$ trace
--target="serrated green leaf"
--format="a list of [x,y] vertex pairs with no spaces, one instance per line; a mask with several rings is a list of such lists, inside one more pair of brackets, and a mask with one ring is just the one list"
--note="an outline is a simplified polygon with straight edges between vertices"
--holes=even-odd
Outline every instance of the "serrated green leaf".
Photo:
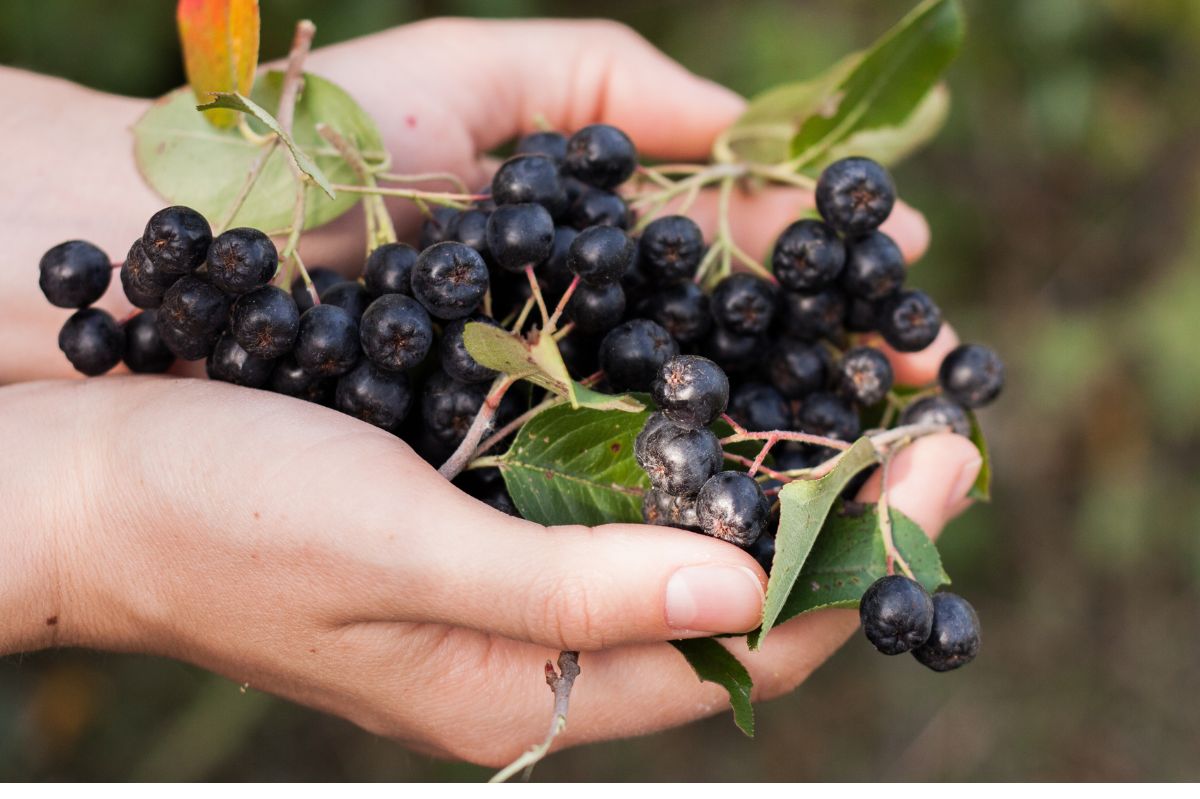
[[958,51],[963,35],[963,18],[958,0],[924,0],[864,53],[851,72],[842,80],[817,113],[807,118],[791,142],[791,153],[800,166],[808,166],[823,160],[829,151],[859,132],[884,129],[901,130],[937,82]]
[[968,498],[989,502],[991,498],[991,467],[989,447],[976,415],[973,411],[968,409],[967,413],[971,424],[970,439],[979,451],[981,459],[981,465],[976,480],[968,493]]
[[754,736],[754,711],[750,700],[753,684],[750,675],[738,659],[714,638],[698,638],[668,642],[684,656],[701,681],[713,682],[722,686],[728,693],[736,724],[748,738]]
[[197,106],[197,110],[204,111],[219,109],[231,110],[249,114],[273,132],[289,151],[298,169],[311,178],[332,199],[336,198],[336,194],[328,180],[312,159],[298,147],[290,135],[284,131],[274,116],[248,98],[236,92],[212,92],[213,99],[208,103]]
[[596,525],[615,522],[642,522],[641,501],[650,480],[634,459],[633,445],[648,416],[647,412],[633,413],[613,410],[575,409],[561,404],[538,414],[521,428],[508,452],[497,463],[513,501],[524,518],[546,525],[571,524]]
[[864,469],[878,461],[879,455],[869,439],[861,438],[842,454],[837,463],[829,473],[817,480],[798,480],[787,484],[780,490],[781,515],[776,540],[776,550],[764,604],[762,625],[748,639],[752,649],[756,649],[778,620],[835,501],[852,478]]
[[[193,207],[215,223],[226,215],[241,190],[253,162],[261,155],[263,145],[249,140],[237,130],[220,130],[210,126],[196,109],[192,91],[185,87],[158,99],[134,126],[135,159],[146,182],[167,201]],[[309,155],[330,182],[353,183],[358,178],[341,156],[317,133],[316,124],[321,121],[333,126],[357,147],[371,165],[387,160],[381,136],[373,121],[349,95],[333,83],[308,73],[296,107],[292,136],[296,144]],[[295,191],[288,153],[277,147],[231,224],[278,232],[290,225]],[[326,223],[350,209],[361,198],[346,191],[331,199],[315,185],[308,188],[305,225],[307,229]],[[250,97],[261,108],[278,108],[283,74],[274,70],[257,80]],[[267,130],[258,121],[251,120],[251,126]]]

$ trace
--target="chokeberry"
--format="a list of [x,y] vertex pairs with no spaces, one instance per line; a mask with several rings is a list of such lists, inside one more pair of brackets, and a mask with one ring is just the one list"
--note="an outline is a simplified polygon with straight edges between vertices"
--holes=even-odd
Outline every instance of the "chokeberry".
[[355,280],[342,280],[326,289],[321,296],[322,304],[334,305],[343,308],[356,320],[360,320],[363,314],[374,298],[364,285]]
[[[601,339],[595,336],[576,331],[556,342],[569,374],[576,380],[580,380],[600,370]],[[610,381],[609,386],[618,391],[615,387]]]
[[600,226],[594,226],[581,231],[570,244],[567,255],[567,267],[585,283],[593,287],[618,282],[629,264],[634,251],[634,245],[628,236],[619,228]]
[[210,379],[253,388],[265,387],[270,378],[274,367],[274,361],[252,355],[239,345],[231,333],[227,332],[221,335],[206,362],[206,373]]
[[158,317],[160,326],[166,325],[185,333],[200,337],[210,336],[220,331],[227,323],[230,298],[217,287],[198,276],[186,275],[175,282],[164,294]]
[[902,291],[883,301],[879,308],[878,329],[887,343],[894,349],[901,352],[916,352],[924,349],[936,339],[942,324],[941,310],[925,292],[916,289]]
[[435,438],[446,444],[456,444],[462,440],[487,396],[488,383],[463,383],[454,379],[443,371],[439,371],[427,380],[423,389],[421,400],[422,418],[427,428]]
[[420,254],[412,270],[412,287],[414,295],[432,316],[445,320],[462,318],[474,312],[486,294],[489,284],[489,274],[485,263],[476,250],[456,242],[443,242],[427,249]]
[[760,365],[768,349],[765,335],[739,335],[719,326],[713,326],[704,342],[703,353],[729,374],[740,374],[752,371]]
[[268,390],[284,395],[295,397],[323,405],[332,405],[336,378],[322,378],[305,371],[296,360],[294,354],[290,353],[276,361],[272,374],[267,385]]
[[643,271],[653,284],[664,285],[689,280],[693,277],[705,251],[703,236],[699,226],[688,217],[681,215],[668,215],[656,219],[645,228],[641,235],[638,259]]
[[561,133],[553,131],[536,131],[522,136],[517,142],[514,153],[524,155],[533,154],[546,156],[552,159],[557,163],[565,159],[567,148],[567,137]]
[[625,295],[619,283],[613,283],[597,286],[580,283],[568,301],[564,312],[567,318],[576,323],[577,329],[584,333],[599,333],[607,331],[620,322],[625,310]]
[[453,321],[444,326],[439,347],[440,362],[442,369],[452,377],[464,383],[484,382],[493,379],[498,373],[494,370],[478,363],[468,351],[464,341],[464,332],[468,322],[497,326],[493,319],[485,317],[472,317]]
[[767,357],[767,372],[770,382],[787,399],[798,399],[825,387],[829,381],[830,359],[828,352],[823,346],[788,338],[784,338],[777,341]]
[[133,373],[162,373],[168,370],[176,359],[161,337],[156,322],[156,311],[148,310],[134,316],[123,324],[125,344],[123,356],[124,363]]
[[875,331],[878,327],[878,311],[875,303],[851,295],[846,297],[846,301],[844,317],[844,326],[847,331],[860,333]]
[[89,376],[101,375],[113,368],[121,361],[125,347],[125,339],[123,331],[110,314],[98,308],[85,308],[76,312],[66,321],[59,334],[58,345],[74,368],[83,374]]
[[964,344],[949,353],[944,359],[939,369],[938,381],[946,395],[967,408],[977,408],[989,404],[998,396],[1003,387],[1005,372],[1003,363],[994,350],[985,346],[976,344]]
[[234,302],[230,315],[230,329],[239,345],[251,355],[268,360],[278,358],[291,350],[298,334],[300,313],[291,295],[282,289],[272,286],[265,286],[242,295]]
[[812,219],[803,219],[793,223],[781,233],[775,244],[771,262],[774,274],[784,288],[797,291],[810,292],[823,288],[838,278],[842,271],[846,260],[845,246],[834,230],[822,222]]
[[890,237],[878,230],[848,239],[846,264],[841,277],[841,285],[850,296],[873,302],[879,301],[896,293],[903,285],[906,275],[905,261],[899,248]]
[[728,403],[730,387],[726,374],[716,363],[704,357],[693,355],[678,355],[670,358],[664,363],[652,386],[652,395],[660,411],[675,424],[692,429],[706,427],[724,412]]
[[928,592],[919,583],[903,575],[887,575],[877,580],[869,586],[861,598],[859,607],[861,624],[867,638],[877,650],[886,655],[898,655],[921,646],[930,636],[934,615],[934,604]]
[[504,269],[515,272],[523,271],[526,266],[538,266],[548,258],[551,252],[554,239],[554,224],[550,213],[541,205],[526,203],[498,207],[488,219],[486,236],[488,247],[496,263]]
[[644,428],[634,445],[638,464],[648,475],[653,486],[676,496],[694,496],[711,476],[717,473],[723,464],[723,453],[718,438],[706,428],[688,429],[670,423]]
[[491,212],[478,209],[468,209],[460,213],[455,223],[453,234],[453,239],[473,249],[481,255],[486,263],[490,260],[490,252],[488,248],[486,234],[488,220]]
[[642,516],[645,523],[653,525],[674,527],[699,532],[701,531],[696,510],[696,498],[676,496],[652,487],[644,494],[642,506]]
[[371,361],[381,368],[394,371],[402,371],[414,367],[422,362],[431,349],[433,342],[433,325],[428,313],[417,300],[402,294],[389,294],[376,299],[368,308],[361,321],[359,333],[363,350]]
[[767,332],[775,313],[777,300],[775,288],[767,281],[749,274],[740,273],[731,275],[720,281],[714,290],[711,301],[712,313],[718,325],[740,335],[757,335]]
[[845,396],[861,406],[866,407],[881,402],[893,385],[893,373],[890,363],[883,353],[873,347],[861,346],[846,351],[838,365],[837,374],[837,388]]
[[[331,269],[323,267],[315,267],[307,270],[319,300],[327,289],[345,279],[342,275]],[[292,296],[297,305],[299,311],[303,313],[314,305],[312,297],[302,278],[298,277],[293,282],[291,289]]]
[[376,297],[391,293],[411,295],[411,273],[418,256],[416,249],[405,243],[388,243],[375,248],[368,257],[364,270],[364,280],[367,290]]
[[567,220],[574,228],[581,229],[595,225],[627,228],[630,222],[630,211],[625,201],[619,194],[603,189],[588,187],[570,202],[566,216]]
[[678,343],[661,326],[650,320],[634,319],[623,323],[609,331],[600,344],[599,353],[600,365],[613,391],[649,391],[653,382],[667,359],[679,353]]
[[217,330],[209,331],[197,331],[184,329],[169,323],[159,308],[156,324],[162,341],[175,356],[184,360],[193,361],[204,359],[213,351],[221,331]]
[[572,281],[575,275],[569,267],[567,259],[570,247],[579,232],[573,228],[560,226],[555,228],[554,237],[551,252],[545,263],[540,276],[546,283],[551,296],[559,298]]
[[440,206],[433,209],[429,216],[422,223],[418,241],[419,247],[422,251],[435,244],[453,240],[454,232],[460,212],[450,207]]
[[811,341],[822,338],[834,339],[841,333],[845,308],[844,297],[840,290],[830,287],[813,294],[794,292],[784,292],[780,311],[783,330],[789,335],[799,339]]
[[204,262],[213,238],[210,224],[199,212],[184,206],[171,206],[156,212],[148,222],[142,236],[142,243],[148,257],[165,273],[180,275],[192,272]]
[[914,657],[925,666],[935,671],[942,672],[956,669],[972,661],[978,653],[980,645],[980,626],[976,612],[966,600],[954,593],[940,592],[933,595],[933,621],[930,635],[923,645],[913,650]]
[[954,433],[968,437],[971,433],[971,424],[966,411],[961,405],[945,396],[929,396],[914,401],[905,408],[900,417],[900,425],[933,424],[948,425]]
[[402,373],[380,369],[365,359],[349,372],[338,379],[335,396],[335,407],[342,412],[388,431],[397,432],[408,413],[413,399],[408,376]]
[[39,285],[46,298],[55,306],[66,308],[84,308],[99,300],[111,282],[113,267],[107,255],[93,244],[80,240],[72,240],[54,246],[41,257],[39,264]]
[[635,147],[627,135],[615,127],[604,124],[593,124],[576,131],[567,141],[567,150],[562,167],[564,171],[589,185],[605,189],[611,189],[619,185],[632,175],[637,165],[637,155]]
[[770,574],[775,554],[776,540],[775,535],[764,531],[746,550],[754,558],[765,572]]
[[853,441],[861,429],[861,424],[857,413],[849,403],[833,394],[825,392],[817,392],[810,395],[803,401],[797,420],[799,429],[804,432],[845,441]]
[[849,157],[830,164],[819,176],[815,194],[818,211],[831,226],[842,233],[857,234],[876,228],[890,215],[896,199],[896,190],[890,175],[880,164],[867,158]]
[[132,245],[120,270],[120,277],[124,293],[134,306],[144,309],[158,308],[166,291],[180,276],[165,272],[146,255],[142,242],[139,238]]
[[[346,373],[357,363],[360,353],[360,341],[358,325],[348,312],[336,306],[322,304],[312,307],[301,315],[298,335],[293,351],[297,361],[304,370],[317,377],[333,377]],[[379,302],[392,297],[403,298],[404,295],[385,295]]]
[[553,216],[558,216],[566,210],[566,194],[559,176],[558,166],[553,158],[538,154],[518,154],[508,159],[499,167],[492,180],[492,197],[498,206],[528,203],[536,203],[543,206]]
[[272,240],[257,229],[243,227],[226,230],[214,239],[207,255],[207,267],[208,279],[217,287],[231,294],[242,294],[266,284],[272,279],[278,267],[278,253]]
[[752,382],[738,384],[730,393],[728,415],[746,429],[753,431],[772,431],[787,430],[792,427],[792,415],[788,402],[780,392],[770,385]]
[[691,281],[684,281],[661,288],[649,297],[648,308],[650,317],[668,331],[674,339],[682,345],[689,345],[700,341],[710,329],[712,320],[708,297],[701,288]]
[[712,476],[700,490],[697,499],[697,515],[704,533],[742,547],[750,547],[762,533],[767,531],[770,519],[770,504],[758,483],[744,472],[724,471]]

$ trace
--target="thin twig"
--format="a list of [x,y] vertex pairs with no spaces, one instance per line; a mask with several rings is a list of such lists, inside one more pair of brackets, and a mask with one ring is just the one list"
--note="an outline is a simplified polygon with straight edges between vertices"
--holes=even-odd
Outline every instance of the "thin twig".
[[429,215],[428,204],[440,205],[460,210],[467,209],[471,202],[482,199],[482,195],[439,192],[430,192],[414,189],[392,188],[375,186],[371,187],[352,184],[333,184],[334,191],[363,194],[372,194],[387,197],[396,197],[411,200],[423,209],[423,213]]
[[572,281],[564,292],[552,314],[546,324],[545,329],[547,331],[553,333],[556,325],[572,296],[575,292],[580,282],[580,275],[575,275]]
[[[894,565],[899,565],[904,574],[911,579],[916,579],[909,565],[897,549],[894,542],[892,522],[890,514],[888,484],[889,467],[896,450],[894,449],[883,455],[881,470],[881,485],[877,508],[878,524],[885,547],[887,558],[887,574],[894,574]],[[912,440],[905,439],[898,443],[897,449]]]
[[488,396],[475,416],[463,439],[453,453],[438,469],[439,473],[448,480],[452,480],[464,470],[490,427],[504,394],[514,381],[506,375],[500,375],[496,379]]
[[412,174],[408,175],[384,172],[374,174],[377,179],[389,182],[406,183],[417,183],[439,181],[451,182],[465,194],[471,193],[469,188],[459,176],[450,172],[436,172]]
[[768,437],[754,460],[749,469],[748,474],[751,478],[757,473],[770,450],[779,439],[773,435]]
[[795,431],[776,430],[761,432],[742,432],[723,438],[720,443],[724,445],[744,441],[750,441],[774,439],[778,441],[793,441],[841,450],[849,449],[851,444],[841,440],[823,436]]
[[[778,480],[782,482],[790,482],[797,478],[788,473],[774,470],[759,463],[758,471],[770,478]],[[754,462],[749,458],[733,453],[727,451],[722,453],[725,459],[750,468]]]
[[[364,210],[368,227],[368,254],[380,245],[397,242],[398,238],[389,213],[382,197],[378,195],[368,195],[363,199]],[[366,187],[376,187],[375,179],[363,157],[356,147],[334,128],[322,122],[317,124],[316,128],[319,135],[332,144]]]
[[290,136],[292,130],[296,101],[302,83],[304,62],[310,50],[316,29],[313,21],[305,19],[297,23],[282,84],[277,119],[282,130]]
[[502,441],[509,435],[520,428],[528,421],[543,411],[567,402],[567,396],[552,396],[529,409],[511,421],[501,427],[494,433],[481,443],[474,453],[471,459],[472,463],[478,458]]
[[251,165],[244,181],[229,209],[223,216],[215,227],[215,231],[219,233],[226,230],[240,211],[263,171],[267,162],[276,149],[279,143],[279,138],[272,138],[263,148],[259,155]]
[[558,658],[558,671],[556,672],[552,663],[547,660],[545,667],[546,680],[554,695],[553,713],[548,734],[542,743],[534,746],[491,778],[490,782],[505,782],[524,769],[524,779],[528,780],[533,768],[548,752],[555,738],[565,730],[570,697],[574,683],[580,672],[577,651],[561,651]]
[[542,330],[549,330],[549,313],[535,275],[533,264],[525,265],[524,271],[530,286],[532,296],[535,300],[539,309],[543,323]]

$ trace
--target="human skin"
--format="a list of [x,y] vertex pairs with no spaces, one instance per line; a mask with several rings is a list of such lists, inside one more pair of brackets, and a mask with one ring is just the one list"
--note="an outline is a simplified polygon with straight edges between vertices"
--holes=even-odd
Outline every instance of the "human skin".
[[[148,102],[99,94],[64,82],[0,69],[0,97],[9,111],[8,150],[17,153],[8,185],[33,188],[0,194],[4,258],[0,268],[0,383],[29,382],[0,389],[0,655],[61,645],[150,653],[191,661],[235,680],[341,716],[425,752],[498,766],[544,735],[550,707],[541,665],[561,648],[584,651],[563,745],[648,733],[718,712],[727,704],[722,688],[700,683],[665,640],[756,627],[766,575],[738,548],[684,531],[636,525],[548,528],[498,513],[444,481],[399,439],[348,417],[288,398],[205,381],[122,376],[76,381],[54,342],[68,311],[51,307],[37,292],[35,263],[46,248],[68,237],[89,239],[118,260],[161,201],[143,185],[132,162],[130,130]],[[344,86],[380,124],[398,172],[452,171],[472,185],[485,183],[493,165],[480,153],[530,128],[537,114],[564,131],[602,120],[626,129],[645,155],[678,161],[705,159],[714,137],[739,114],[742,99],[688,73],[626,29],[608,22],[492,22],[434,19],[313,52],[306,68]],[[945,434],[923,438],[897,455],[889,472],[890,501],[934,536],[962,509],[980,463],[976,449],[962,437]],[[807,614],[775,629],[756,654],[728,640],[755,678],[758,700],[791,691],[855,630],[858,618],[851,610]],[[800,190],[773,190],[738,197],[732,210],[735,236],[750,252],[759,252],[812,201]],[[361,267],[362,225],[357,213],[304,237],[306,262],[336,265],[351,274]],[[956,339],[950,327],[924,353],[888,355],[902,380],[928,383]],[[920,214],[901,204],[885,227],[912,261],[928,246],[928,230]],[[401,232],[411,235],[418,220],[410,206],[391,206]],[[716,206],[706,195],[692,213],[710,231]],[[101,303],[120,316],[130,311],[115,284]],[[422,81],[400,80],[411,64],[421,64]],[[862,499],[878,496],[878,475],[863,490]]]

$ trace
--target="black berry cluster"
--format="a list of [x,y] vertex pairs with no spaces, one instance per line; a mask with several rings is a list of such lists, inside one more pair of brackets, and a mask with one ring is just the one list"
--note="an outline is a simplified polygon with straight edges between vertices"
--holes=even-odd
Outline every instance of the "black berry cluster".
[[893,655],[911,652],[918,661],[932,670],[942,672],[959,668],[975,658],[980,647],[980,630],[978,618],[972,606],[959,595],[942,591],[931,596],[920,583],[906,576],[892,574],[875,581],[864,594],[860,602],[860,617],[866,637],[882,654]]

